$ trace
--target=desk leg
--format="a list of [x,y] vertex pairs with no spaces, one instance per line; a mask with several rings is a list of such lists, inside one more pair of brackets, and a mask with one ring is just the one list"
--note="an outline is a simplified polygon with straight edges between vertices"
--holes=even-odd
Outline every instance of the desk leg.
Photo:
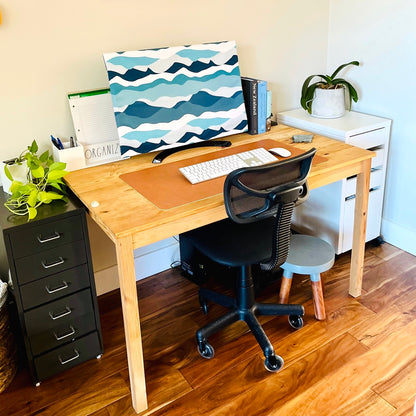
[[132,401],[133,407],[137,413],[147,409],[147,400],[142,345],[136,284],[134,264],[133,246],[131,237],[120,238],[116,243],[116,248],[122,306],[125,336]]
[[351,259],[350,278],[350,283],[349,292],[351,296],[356,297],[361,295],[365,248],[365,240],[367,220],[367,214],[369,194],[369,189],[371,165],[371,159],[368,159],[362,162],[362,172],[357,175],[356,193],[355,204],[354,222],[353,239]]

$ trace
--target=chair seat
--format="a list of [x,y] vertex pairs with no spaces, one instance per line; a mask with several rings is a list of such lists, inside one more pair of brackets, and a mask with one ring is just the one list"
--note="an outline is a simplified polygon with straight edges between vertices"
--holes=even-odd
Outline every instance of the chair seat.
[[289,253],[285,263],[281,267],[285,270],[294,273],[307,275],[318,274],[330,269],[334,263],[335,253],[333,247],[325,241],[319,238],[312,236],[300,234],[294,234],[291,238]]
[[231,267],[240,267],[246,265],[258,264],[268,260],[272,254],[272,248],[271,244],[274,218],[268,218],[257,222],[246,224],[238,224],[228,219],[223,220],[182,234],[182,238],[191,240],[194,246],[202,253],[216,262]]

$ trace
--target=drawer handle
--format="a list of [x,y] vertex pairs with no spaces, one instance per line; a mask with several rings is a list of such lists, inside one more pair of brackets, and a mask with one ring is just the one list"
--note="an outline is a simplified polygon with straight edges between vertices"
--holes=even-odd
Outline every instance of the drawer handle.
[[72,325],[69,326],[69,331],[66,333],[61,335],[57,335],[55,331],[54,334],[54,335],[57,341],[59,341],[66,338],[71,336],[75,334],[76,331]]
[[65,260],[61,257],[58,257],[58,260],[52,263],[47,264],[45,261],[43,261],[41,262],[42,266],[46,269],[57,266],[63,264]]
[[71,357],[64,360],[63,360],[61,356],[59,354],[58,358],[61,364],[64,365],[70,362],[79,358],[80,356],[79,352],[75,349],[74,350],[75,355]]
[[52,289],[48,286],[45,286],[45,288],[48,294],[52,294],[57,292],[68,288],[69,286],[67,282],[66,281],[62,281],[62,285],[56,287]]
[[58,239],[62,236],[61,235],[55,231],[53,235],[52,236],[43,238],[42,235],[38,235],[37,238],[37,239],[41,244],[44,243]]
[[66,306],[64,311],[56,313],[56,314],[53,312],[49,312],[49,316],[50,316],[52,320],[56,320],[68,315],[72,313],[71,309],[67,306]]

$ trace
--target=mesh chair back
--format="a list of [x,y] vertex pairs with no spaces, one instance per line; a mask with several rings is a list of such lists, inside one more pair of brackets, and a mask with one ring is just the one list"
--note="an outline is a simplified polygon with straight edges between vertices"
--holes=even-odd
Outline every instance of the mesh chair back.
[[288,253],[290,238],[290,225],[295,204],[306,199],[306,181],[316,149],[312,149],[307,152],[292,158],[258,167],[240,168],[230,173],[227,177],[224,184],[224,201],[228,217],[239,224],[249,223],[275,216],[272,242],[273,246],[272,255],[268,262],[261,265],[264,270],[270,270],[284,263]]

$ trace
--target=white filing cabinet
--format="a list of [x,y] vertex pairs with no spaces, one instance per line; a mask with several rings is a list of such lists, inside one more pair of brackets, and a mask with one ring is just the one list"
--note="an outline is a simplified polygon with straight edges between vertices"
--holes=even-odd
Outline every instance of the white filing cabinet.
[[[276,118],[279,123],[298,128],[313,133],[336,139],[352,145],[371,150],[376,152],[376,157],[372,158],[366,240],[369,241],[380,236],[381,220],[388,148],[390,134],[391,120],[361,113],[347,111],[343,117],[335,119],[324,119],[312,117],[303,108],[279,113]],[[351,249],[353,232],[356,177],[352,177],[312,190],[309,199],[294,210],[293,225],[296,230],[322,238],[332,244],[337,254],[345,252]]]

